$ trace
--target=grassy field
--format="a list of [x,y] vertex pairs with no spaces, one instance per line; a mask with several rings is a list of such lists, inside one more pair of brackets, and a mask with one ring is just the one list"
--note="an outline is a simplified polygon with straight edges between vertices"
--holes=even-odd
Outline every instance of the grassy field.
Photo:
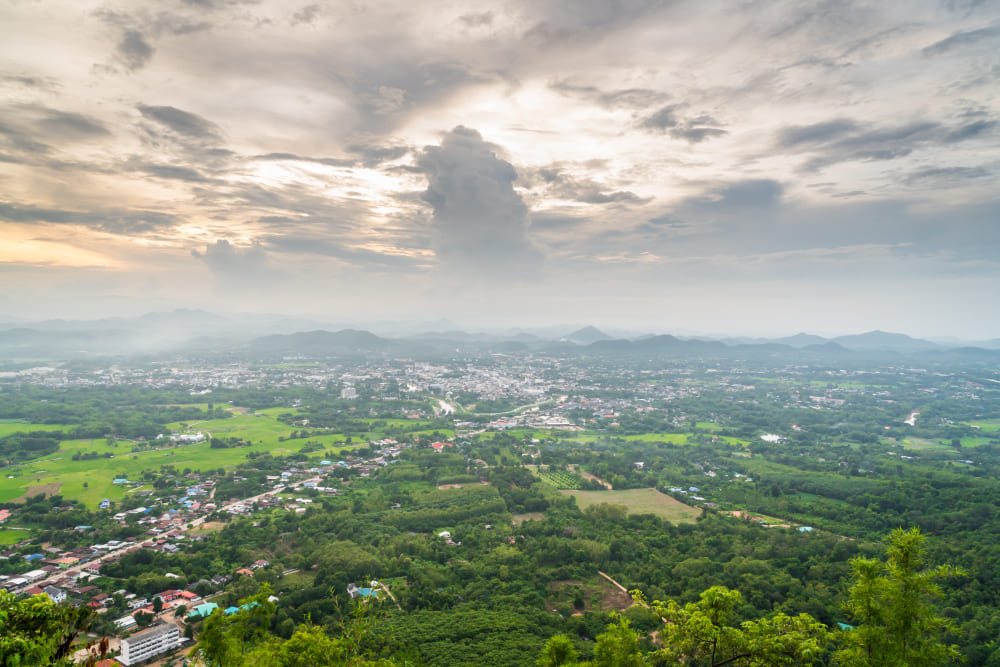
[[[25,494],[31,486],[61,482],[60,493],[66,498],[82,502],[89,508],[95,508],[103,498],[117,500],[124,497],[129,488],[111,484],[114,478],[122,474],[133,480],[141,479],[143,471],[169,464],[179,469],[205,470],[234,467],[245,460],[248,452],[267,452],[275,456],[292,454],[311,441],[336,451],[361,447],[369,440],[386,437],[382,430],[353,435],[352,445],[346,445],[346,435],[334,433],[302,439],[280,440],[301,427],[292,427],[277,420],[278,415],[295,411],[289,408],[274,408],[224,419],[169,424],[167,428],[187,433],[206,432],[218,437],[243,439],[254,443],[249,447],[212,449],[207,441],[159,450],[130,452],[135,443],[128,441],[109,442],[104,439],[62,441],[57,453],[3,470],[0,479],[0,502],[8,502]],[[36,429],[36,425],[6,423],[0,427],[17,430]],[[101,458],[73,461],[73,454],[96,452]],[[387,426],[414,425],[410,420],[383,420]],[[54,430],[66,427],[44,424],[43,428]],[[450,431],[440,430],[443,436],[450,437]],[[415,433],[430,435],[433,429]]]
[[971,421],[966,423],[971,426],[978,426],[983,433],[994,433],[1000,430],[1000,420],[984,420],[982,421]]
[[38,424],[10,421],[0,422],[0,438],[19,432],[24,433],[42,431],[66,431],[73,428],[73,426],[54,424]]
[[562,494],[573,496],[576,500],[578,507],[582,510],[592,505],[603,503],[626,505],[630,514],[654,514],[675,523],[693,523],[702,511],[684,504],[652,488],[611,491],[561,491]]
[[30,536],[30,532],[28,531],[13,529],[8,529],[0,528],[0,545],[7,545],[14,544]]

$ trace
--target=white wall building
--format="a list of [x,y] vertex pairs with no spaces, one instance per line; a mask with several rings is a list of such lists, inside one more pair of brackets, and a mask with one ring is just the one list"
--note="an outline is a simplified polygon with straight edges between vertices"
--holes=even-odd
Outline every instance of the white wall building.
[[117,659],[126,666],[136,664],[142,661],[169,651],[180,646],[185,640],[181,635],[179,627],[172,623],[164,623],[139,632],[121,641],[121,653]]

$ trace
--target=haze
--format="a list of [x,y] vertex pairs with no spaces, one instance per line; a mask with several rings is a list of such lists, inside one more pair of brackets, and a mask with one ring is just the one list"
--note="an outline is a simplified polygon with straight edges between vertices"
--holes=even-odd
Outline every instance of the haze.
[[748,334],[845,333],[876,329],[971,339],[1000,336],[996,297],[1000,292],[1000,84],[1000,5],[988,2],[860,3],[590,1],[477,3],[303,3],[208,0],[108,3],[103,2],[0,2],[0,319],[93,318],[183,308],[296,315],[324,321],[435,320],[478,326],[589,324],[661,330],[735,331]]

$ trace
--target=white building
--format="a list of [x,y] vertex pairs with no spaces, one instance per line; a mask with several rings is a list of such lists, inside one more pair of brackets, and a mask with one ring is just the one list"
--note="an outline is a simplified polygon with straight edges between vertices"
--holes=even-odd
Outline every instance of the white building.
[[172,623],[164,623],[135,634],[126,639],[121,639],[121,653],[117,659],[126,666],[135,664],[174,649],[182,645],[185,640],[181,635],[179,627]]
[[43,590],[46,595],[55,603],[60,603],[66,600],[67,596],[65,592],[58,588],[53,586],[46,586]]

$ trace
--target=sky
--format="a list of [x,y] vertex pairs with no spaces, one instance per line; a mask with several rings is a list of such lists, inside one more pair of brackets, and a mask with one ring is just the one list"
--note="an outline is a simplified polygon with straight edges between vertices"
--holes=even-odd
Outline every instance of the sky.
[[532,326],[579,323],[670,332],[782,335],[801,331],[829,335],[876,329],[970,339],[1000,337],[1000,2],[967,0],[850,2],[593,0],[521,0],[498,2],[160,0],[119,2],[0,0],[0,321],[128,315],[179,308],[305,316],[324,321],[449,320],[465,326]]

